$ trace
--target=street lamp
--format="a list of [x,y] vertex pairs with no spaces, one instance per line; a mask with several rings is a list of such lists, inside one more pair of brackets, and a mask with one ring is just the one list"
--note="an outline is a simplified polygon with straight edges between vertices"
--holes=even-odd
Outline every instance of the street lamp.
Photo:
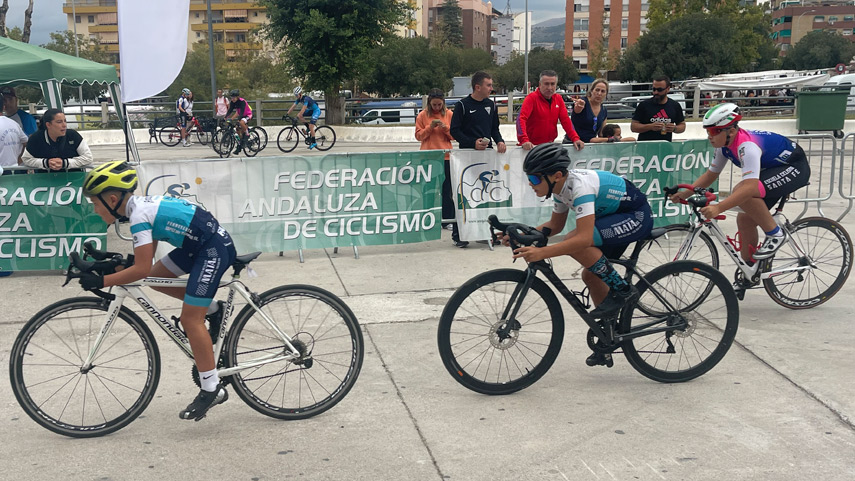
[[[792,25],[794,26],[800,23],[801,18],[804,14],[809,13],[816,12],[816,10],[815,9],[811,9],[803,12],[797,17],[797,21]],[[792,31],[791,34],[791,41],[790,43],[793,47],[795,43],[798,43],[792,40]],[[799,37],[799,41],[800,39],[802,37]]]
[[522,40],[525,44],[524,49],[525,54],[524,63],[524,93],[527,95],[529,92],[529,65],[528,61],[529,49],[528,37],[529,25],[528,0],[526,0],[525,5],[525,29]]

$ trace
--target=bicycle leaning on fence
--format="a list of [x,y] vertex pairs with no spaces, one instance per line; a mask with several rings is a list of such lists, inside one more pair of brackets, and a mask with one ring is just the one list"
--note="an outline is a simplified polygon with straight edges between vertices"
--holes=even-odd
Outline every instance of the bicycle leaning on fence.
[[[111,292],[93,291],[98,297],[76,297],[60,301],[43,309],[24,325],[10,352],[10,373],[13,392],[24,411],[40,425],[56,433],[73,437],[95,437],[117,431],[138,417],[153,398],[159,382],[161,364],[158,344],[144,321],[123,303],[129,298],[136,302],[190,360],[193,356],[188,339],[142,291],[141,286],[186,287],[187,279],[147,278],[133,284],[114,287]],[[233,385],[238,396],[259,413],[285,420],[303,419],[320,414],[340,402],[354,385],[363,363],[364,342],[358,321],[347,305],[332,293],[309,285],[279,286],[258,295],[247,288],[239,277],[260,252],[236,257],[231,278],[220,283],[228,292],[222,324],[210,334],[215,338],[214,353],[222,383]],[[91,243],[86,245],[84,258],[73,252],[65,284],[86,272],[113,273],[117,267],[132,265],[132,257],[96,250]],[[230,327],[236,295],[246,303]],[[195,364],[191,371],[194,383],[201,385]]]
[[[632,276],[639,277],[635,285],[640,294],[638,300],[623,307],[615,323],[595,320],[588,312],[591,304],[587,291],[572,291],[559,279],[548,259],[529,263],[525,270],[499,269],[479,274],[462,285],[450,298],[441,315],[438,330],[438,347],[443,364],[454,379],[467,388],[483,394],[509,394],[530,386],[545,374],[556,359],[563,341],[564,321],[562,307],[554,292],[537,274],[542,273],[588,326],[587,341],[592,351],[602,355],[607,367],[614,365],[611,355],[621,349],[631,366],[644,376],[660,382],[681,382],[693,379],[712,369],[726,354],[737,332],[739,316],[738,301],[731,285],[720,272],[708,265],[694,261],[670,262],[645,273],[636,269],[636,261],[645,241],[637,242],[629,259],[610,260],[626,269],[625,279],[632,284]],[[546,246],[547,239],[543,232],[522,224],[503,224],[494,216],[489,217],[491,227],[508,234],[513,251],[521,246]],[[651,238],[662,234],[663,229],[654,229]]]
[[697,260],[718,268],[719,256],[715,243],[719,243],[737,267],[734,278],[737,296],[742,300],[746,290],[759,287],[761,283],[769,296],[778,304],[793,309],[811,308],[824,303],[837,293],[846,281],[852,269],[852,241],[846,230],[836,221],[823,217],[809,217],[790,222],[783,213],[783,208],[789,197],[782,198],[775,209],[773,216],[779,226],[788,233],[788,238],[772,257],[748,265],[738,254],[742,247],[737,233],[736,239],[725,235],[717,221],[725,219],[725,214],[712,219],[705,219],[699,211],[717,198],[712,190],[681,184],[663,189],[667,198],[682,189],[694,190],[695,194],[685,201],[692,209],[688,222],[666,226],[666,234],[649,242],[642,251],[640,262],[644,265],[658,265],[676,260],[689,259]]
[[[283,128],[279,133],[277,137],[277,146],[283,152],[291,152],[299,145],[301,137],[306,145],[310,148],[311,144],[309,133],[309,124],[305,122],[303,127],[298,126],[299,120],[286,115],[282,118],[292,124]],[[316,148],[321,151],[326,151],[332,148],[336,140],[336,133],[330,126],[322,125],[315,128],[315,138]]]

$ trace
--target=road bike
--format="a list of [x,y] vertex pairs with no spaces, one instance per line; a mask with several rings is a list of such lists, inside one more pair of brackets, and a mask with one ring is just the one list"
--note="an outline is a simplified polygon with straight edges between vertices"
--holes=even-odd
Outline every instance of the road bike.
[[[198,117],[193,116],[188,119],[186,125],[186,131],[188,140],[191,134],[195,133],[198,141],[201,145],[206,145],[212,138],[213,125],[209,125],[207,129],[203,126]],[[177,146],[181,139],[181,124],[179,119],[175,125],[171,125],[161,128],[158,134],[160,142],[169,147]]]
[[[622,352],[631,366],[649,379],[667,383],[688,381],[706,373],[722,359],[730,347],[737,332],[739,318],[738,301],[730,283],[720,272],[706,264],[689,260],[666,263],[646,273],[637,270],[636,261],[644,242],[637,242],[629,258],[612,260],[626,269],[625,279],[639,289],[639,299],[623,307],[615,322],[595,320],[588,312],[592,304],[586,289],[580,292],[569,289],[555,273],[549,260],[528,263],[526,269],[498,269],[475,276],[458,288],[447,303],[441,315],[438,330],[438,347],[443,364],[454,379],[469,390],[492,395],[509,394],[528,387],[546,374],[558,355],[563,341],[564,319],[561,303],[547,283],[536,276],[540,273],[551,283],[588,327],[587,344],[593,352],[602,355],[608,368],[613,365],[612,354]],[[494,216],[489,217],[491,228],[508,234],[512,250],[522,246],[545,246],[548,238],[544,233],[524,224],[503,224]],[[651,238],[665,231],[655,229]]]
[[[299,120],[286,115],[282,118],[292,124],[283,128],[279,133],[277,137],[277,146],[283,152],[291,152],[299,145],[301,137],[307,146],[311,146],[312,143],[309,136],[309,124],[305,122],[303,127],[298,126]],[[332,148],[336,140],[336,132],[330,127],[325,125],[323,126],[317,126],[315,130],[315,138],[316,148],[321,151],[326,151]]]
[[[233,120],[226,120],[224,126],[217,130],[212,141],[212,148],[218,153],[220,157],[229,157],[234,153],[233,150],[241,143],[241,139],[236,127],[237,121]],[[263,148],[262,141],[259,132],[253,128],[248,128],[247,133],[243,140],[243,145],[242,149],[245,155],[249,157],[255,157]]]
[[[136,313],[123,304],[127,298],[133,300],[155,322],[189,359],[193,359],[189,341],[177,324],[170,321],[143,291],[141,286],[172,287],[186,286],[187,279],[147,278],[136,283],[112,288],[110,293],[95,289],[95,296],[67,298],[43,309],[25,324],[16,339],[10,354],[10,374],[13,392],[24,411],[40,425],[53,432],[72,437],[96,437],[122,429],[140,415],[154,397],[160,377],[161,362],[158,346],[149,328]],[[261,252],[238,256],[232,265],[231,279],[219,282],[227,292],[222,325],[212,333],[220,378],[248,405],[264,415],[286,420],[309,418],[330,409],[347,395],[360,373],[365,349],[360,325],[349,307],[333,293],[309,285],[285,285],[258,294],[246,288],[239,276]],[[84,272],[110,273],[133,262],[132,257],[98,250],[87,243],[83,260],[76,252],[71,254],[66,284]],[[246,303],[231,323],[236,294]],[[190,373],[197,386],[201,384],[195,364]]]
[[809,217],[790,222],[782,211],[789,197],[785,197],[777,204],[773,216],[779,226],[788,233],[788,239],[772,257],[748,265],[739,254],[742,248],[751,248],[741,244],[738,233],[733,238],[724,233],[717,222],[726,218],[723,214],[713,219],[705,219],[699,210],[717,199],[713,190],[680,184],[663,190],[668,197],[682,189],[694,190],[694,194],[683,203],[692,207],[688,222],[666,226],[667,233],[648,243],[643,250],[639,263],[645,265],[657,265],[675,260],[694,259],[718,268],[720,261],[716,243],[720,244],[727,255],[737,266],[734,276],[737,296],[742,300],[746,290],[763,287],[772,300],[782,306],[793,309],[812,308],[825,302],[835,295],[845,283],[852,269],[852,241],[846,230],[836,221],[822,217]]

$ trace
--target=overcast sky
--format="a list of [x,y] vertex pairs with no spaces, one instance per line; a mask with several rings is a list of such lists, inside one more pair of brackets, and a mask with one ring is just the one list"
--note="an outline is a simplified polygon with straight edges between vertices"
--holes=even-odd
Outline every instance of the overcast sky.
[[[66,15],[62,11],[62,5],[66,2],[70,4],[71,0],[34,0],[34,7],[32,33],[30,43],[36,45],[46,44],[49,40],[49,33],[67,29]],[[528,0],[528,7],[532,14],[532,22],[536,23],[556,17],[564,17],[565,2],[560,0]],[[28,4],[28,0],[9,0],[9,9],[6,20],[8,28],[23,27],[24,12]],[[510,0],[511,8],[514,13],[521,13],[525,11],[526,0]],[[508,4],[508,0],[496,0],[492,2],[494,9],[504,12]]]

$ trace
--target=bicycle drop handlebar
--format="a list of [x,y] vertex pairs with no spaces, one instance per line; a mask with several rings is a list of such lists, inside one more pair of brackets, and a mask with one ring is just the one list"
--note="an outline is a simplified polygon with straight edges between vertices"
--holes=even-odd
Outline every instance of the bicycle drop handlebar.
[[534,227],[518,223],[503,223],[494,215],[489,215],[488,220],[491,227],[491,236],[496,240],[496,234],[493,229],[497,230],[508,235],[510,239],[510,244],[512,249],[516,249],[521,246],[528,246],[543,247],[547,245],[548,241],[548,235],[552,232],[547,227],[542,231],[538,230]]
[[[117,267],[131,267],[134,263],[134,256],[131,254],[126,258],[119,253],[97,250],[92,241],[84,242],[84,255],[82,259],[77,251],[70,253],[69,258],[70,263],[68,268],[65,282],[62,287],[67,285],[71,280],[82,277],[84,273],[92,273],[100,275],[105,275],[115,273]],[[102,298],[112,300],[113,295],[100,290],[90,291]],[[87,260],[90,258],[94,259],[94,261]]]
[[712,188],[695,187],[689,184],[679,184],[672,187],[667,187],[662,191],[669,197],[677,193],[681,189],[693,190],[696,194],[686,199],[680,199],[680,204],[690,204],[698,208],[702,208],[707,206],[717,198]]

